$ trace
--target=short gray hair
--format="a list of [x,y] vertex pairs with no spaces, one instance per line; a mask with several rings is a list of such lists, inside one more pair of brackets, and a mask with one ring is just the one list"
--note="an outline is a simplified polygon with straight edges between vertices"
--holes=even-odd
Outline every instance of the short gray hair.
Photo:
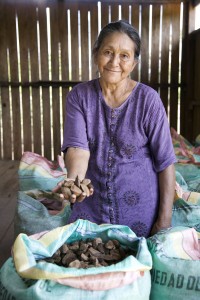
[[120,20],[118,21],[109,23],[104,27],[102,29],[93,47],[92,53],[94,57],[96,56],[102,44],[104,39],[110,34],[114,33],[115,32],[125,33],[133,42],[135,46],[135,57],[133,57],[137,60],[139,59],[141,44],[141,40],[137,30],[127,21],[125,20]]

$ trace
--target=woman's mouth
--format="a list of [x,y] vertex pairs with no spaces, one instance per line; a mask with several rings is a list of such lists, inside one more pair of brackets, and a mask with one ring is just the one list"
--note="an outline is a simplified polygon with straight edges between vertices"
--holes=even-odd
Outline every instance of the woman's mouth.
[[115,70],[109,69],[106,68],[105,70],[109,72],[116,73],[120,73],[120,71],[119,70]]

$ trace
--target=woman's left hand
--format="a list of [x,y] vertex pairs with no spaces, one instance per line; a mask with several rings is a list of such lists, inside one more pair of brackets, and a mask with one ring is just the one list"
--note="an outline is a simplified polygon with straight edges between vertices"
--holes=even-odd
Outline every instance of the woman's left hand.
[[158,221],[156,221],[153,226],[151,230],[150,236],[152,236],[157,233],[161,230],[166,229],[171,227],[171,224],[163,224]]

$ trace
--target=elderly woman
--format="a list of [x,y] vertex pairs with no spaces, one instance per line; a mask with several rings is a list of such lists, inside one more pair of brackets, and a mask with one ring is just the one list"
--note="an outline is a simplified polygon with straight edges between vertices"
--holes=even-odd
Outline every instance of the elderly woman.
[[79,179],[90,178],[94,188],[89,191],[91,195],[87,198],[84,193],[77,198],[73,194],[69,200],[74,203],[72,212],[69,222],[73,222],[78,219],[86,219],[98,224],[107,223],[126,225],[130,227],[137,235],[146,237],[157,232],[161,229],[171,227],[171,220],[175,183],[174,163],[176,160],[170,135],[169,126],[164,107],[156,91],[145,85],[130,78],[130,74],[136,66],[140,52],[140,39],[136,30],[127,21],[118,21],[106,25],[101,31],[93,49],[94,61],[97,65],[100,77],[96,79],[76,85],[68,95],[66,105],[66,117],[62,150],[65,154],[65,161],[69,179],[75,179],[78,174]]

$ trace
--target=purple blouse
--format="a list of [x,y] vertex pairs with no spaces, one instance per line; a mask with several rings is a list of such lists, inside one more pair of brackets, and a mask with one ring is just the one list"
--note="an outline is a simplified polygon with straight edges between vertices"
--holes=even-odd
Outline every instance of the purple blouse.
[[177,161],[176,160],[170,133],[168,121],[163,104],[157,92],[151,88],[139,82],[124,103],[120,107],[112,109],[106,104],[101,91],[99,80],[95,79],[88,82],[78,84],[68,95],[66,103],[66,113],[64,133],[64,139],[62,150],[64,152],[70,147],[76,147],[88,150],[90,151],[90,159],[86,177],[91,179],[94,189],[94,194],[80,203],[75,203],[73,209],[69,222],[73,222],[78,219],[86,219],[98,224],[107,223],[126,225],[130,227],[138,236],[148,237],[152,226],[157,216],[159,199],[158,173]]

